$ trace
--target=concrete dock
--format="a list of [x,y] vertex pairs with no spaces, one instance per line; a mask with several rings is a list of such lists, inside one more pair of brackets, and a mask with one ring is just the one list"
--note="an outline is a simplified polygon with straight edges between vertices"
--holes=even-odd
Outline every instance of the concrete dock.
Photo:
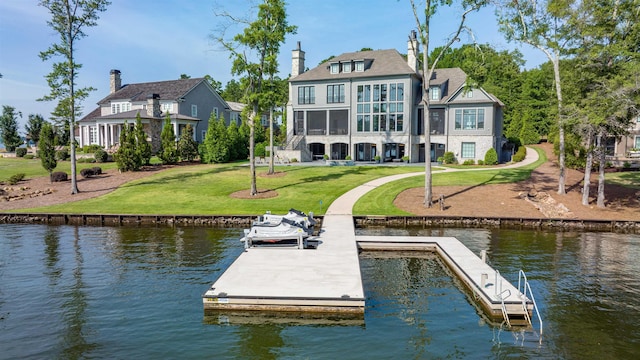
[[353,206],[358,199],[372,189],[391,181],[424,174],[420,172],[389,176],[371,181],[355,188],[336,199],[327,210],[317,242],[317,249],[299,249],[295,247],[251,247],[245,250],[203,295],[203,303],[205,314],[221,311],[247,311],[364,314],[365,296],[362,284],[358,254],[359,250],[415,250],[436,252],[453,273],[462,281],[488,316],[494,320],[500,320],[506,317],[516,321],[529,318],[533,307],[531,302],[495,270],[455,238],[388,236],[356,236],[352,211]]

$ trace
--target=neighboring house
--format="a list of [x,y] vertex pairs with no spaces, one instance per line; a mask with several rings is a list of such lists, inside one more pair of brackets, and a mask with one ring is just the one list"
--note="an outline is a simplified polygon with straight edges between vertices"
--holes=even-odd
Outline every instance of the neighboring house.
[[640,117],[639,115],[631,125],[628,135],[618,139],[612,138],[608,139],[607,144],[607,155],[612,156],[614,160],[626,161],[627,159],[634,160],[640,160]]
[[98,102],[99,107],[90,113],[78,122],[79,127],[78,138],[80,146],[95,144],[99,145],[106,149],[111,149],[117,147],[122,129],[126,121],[129,126],[135,125],[137,113],[139,114],[146,133],[154,151],[158,151],[160,144],[160,136],[167,114],[178,138],[188,123],[194,128],[194,140],[201,143],[205,137],[208,126],[210,115],[223,116],[228,120],[238,116],[239,112],[231,108],[211,86],[205,78],[184,79],[121,85],[120,70],[110,70],[110,94]]
[[[413,162],[425,162],[425,149],[422,97],[422,74],[418,67],[419,46],[414,32],[412,32],[406,60],[396,49],[345,53],[305,72],[304,54],[299,45],[292,55],[292,73],[289,83],[289,102],[287,106],[288,151],[290,156],[306,161],[321,158],[325,153],[332,159],[344,159],[349,156],[356,161],[370,161],[379,156],[385,161],[398,161],[406,156]],[[435,161],[447,151],[453,152],[459,161],[484,159],[485,154],[491,147],[495,148],[500,159],[504,140],[502,136],[502,102],[482,89],[467,87],[466,74],[459,68],[435,70],[430,83],[430,160]]]

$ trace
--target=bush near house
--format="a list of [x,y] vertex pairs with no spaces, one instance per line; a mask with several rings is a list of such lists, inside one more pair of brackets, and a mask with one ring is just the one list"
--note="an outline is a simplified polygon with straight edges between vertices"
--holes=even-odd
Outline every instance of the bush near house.
[[526,147],[524,146],[520,146],[515,154],[513,155],[512,160],[514,162],[518,162],[523,161],[526,156]]
[[15,150],[16,156],[17,157],[24,157],[26,155],[27,151],[27,149],[25,148],[18,148]]
[[472,159],[468,159],[464,161],[463,164],[464,165],[475,165],[475,161]]
[[486,153],[484,159],[484,164],[489,165],[494,165],[498,164],[498,158],[496,150],[494,148],[490,148]]
[[63,161],[67,160],[69,158],[69,154],[67,150],[65,149],[60,149],[62,150],[57,150],[55,154],[55,158],[58,160]]
[[457,161],[453,152],[449,151],[443,154],[443,164],[456,164],[457,162]]
[[94,157],[96,162],[101,163],[107,162],[108,158],[108,153],[104,150],[101,148],[94,150]]

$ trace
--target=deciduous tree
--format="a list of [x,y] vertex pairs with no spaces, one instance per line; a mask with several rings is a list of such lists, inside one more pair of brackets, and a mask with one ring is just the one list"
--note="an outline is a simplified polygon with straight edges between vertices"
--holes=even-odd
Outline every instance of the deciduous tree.
[[[243,32],[235,35],[231,41],[224,38],[224,33],[216,37],[216,41],[220,44],[230,53],[233,60],[232,73],[236,75],[243,75],[247,82],[247,87],[243,101],[248,104],[250,111],[248,121],[250,130],[249,139],[249,153],[251,180],[250,194],[253,196],[257,195],[256,173],[254,153],[255,143],[255,121],[261,112],[260,104],[264,96],[263,84],[270,74],[274,74],[277,70],[278,65],[277,58],[281,44],[283,43],[287,34],[295,33],[297,28],[288,24],[284,0],[265,0],[258,7],[257,18],[253,21],[246,21],[247,25]],[[219,15],[237,24],[238,20],[226,12]]]
[[542,51],[553,65],[554,80],[558,107],[557,118],[559,141],[559,165],[560,171],[558,185],[558,194],[565,194],[565,124],[562,109],[562,91],[560,67],[560,57],[566,54],[566,46],[569,40],[567,36],[569,28],[568,20],[570,5],[574,0],[519,0],[515,1],[505,0],[500,7],[499,21],[501,25],[501,31],[506,35],[507,39],[528,44]]
[[[430,153],[431,144],[430,137],[430,118],[429,113],[430,99],[429,95],[430,85],[430,81],[440,59],[444,54],[455,42],[459,40],[459,35],[464,31],[469,31],[465,24],[469,13],[476,11],[486,4],[486,0],[463,0],[461,3],[463,11],[460,16],[460,20],[454,33],[446,42],[441,51],[431,62],[429,61],[430,31],[430,21],[440,7],[452,5],[453,0],[426,0],[422,16],[419,14],[419,10],[414,0],[410,0],[411,5],[418,30],[418,39],[423,48],[422,53],[422,71],[423,75],[422,88],[422,97],[420,102],[423,107],[423,119],[419,120],[424,122],[425,136],[425,192],[424,205],[429,208],[432,207],[432,177]],[[414,49],[417,55],[419,49]]]
[[33,141],[37,149],[40,138],[40,134],[43,126],[46,121],[40,114],[29,114],[27,123],[25,125],[25,131],[28,138]]
[[44,7],[51,13],[51,19],[47,23],[60,37],[59,42],[54,44],[48,49],[39,55],[44,62],[54,56],[62,57],[63,61],[54,63],[52,72],[46,77],[51,91],[49,95],[45,96],[41,99],[47,101],[58,100],[58,105],[68,109],[69,121],[69,137],[71,141],[71,178],[72,188],[71,193],[75,194],[79,191],[77,185],[75,143],[73,140],[78,107],[81,101],[87,97],[89,92],[94,89],[89,87],[76,89],[76,82],[80,65],[75,60],[76,41],[87,35],[83,32],[84,28],[96,26],[99,13],[105,11],[110,2],[106,0],[40,0],[39,5]]

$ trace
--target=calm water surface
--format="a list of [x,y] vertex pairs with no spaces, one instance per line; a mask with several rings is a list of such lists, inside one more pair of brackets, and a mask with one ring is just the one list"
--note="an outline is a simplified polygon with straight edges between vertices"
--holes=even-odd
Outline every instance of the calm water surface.
[[203,317],[201,295],[242,251],[241,229],[47,226],[43,225],[0,225],[0,359],[38,358],[223,358],[285,359],[496,358],[633,359],[640,357],[640,236],[603,233],[568,233],[471,229],[424,230],[366,229],[368,233],[456,236],[475,252],[487,249],[491,264],[510,280],[517,283],[517,270],[526,270],[543,317],[544,327],[542,345],[534,332],[507,331],[487,323],[435,256],[427,254],[415,256],[368,253],[361,255],[361,267],[367,300],[364,320],[281,323],[250,318],[238,325],[228,316]]

